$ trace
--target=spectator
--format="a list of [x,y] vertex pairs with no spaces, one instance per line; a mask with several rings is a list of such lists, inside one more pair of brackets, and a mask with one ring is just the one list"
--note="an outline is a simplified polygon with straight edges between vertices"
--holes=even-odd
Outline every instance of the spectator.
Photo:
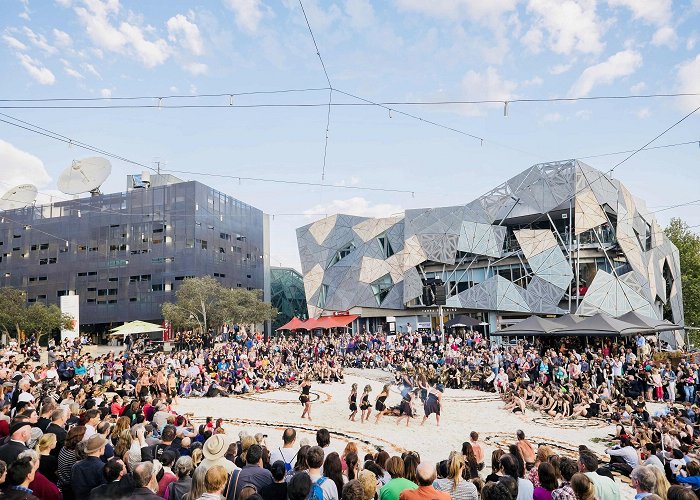
[[641,500],[641,499],[654,494],[656,483],[656,476],[649,466],[643,466],[643,465],[635,468],[630,475],[631,485],[636,491],[635,500]]
[[414,490],[405,490],[399,495],[400,500],[450,500],[451,498],[448,493],[436,490],[433,486],[436,476],[436,470],[434,465],[426,463],[420,463],[416,469],[416,473],[418,488]]
[[7,474],[7,482],[9,486],[2,498],[5,500],[40,500],[33,493],[33,491],[29,488],[29,484],[34,480],[34,476],[38,467],[38,462],[35,466],[32,462],[31,457],[26,456],[21,459],[14,460],[9,467]]
[[594,453],[584,450],[579,452],[579,471],[583,473],[590,479],[594,486],[595,490],[595,496],[597,500],[620,500],[620,495],[619,488],[614,480],[610,478],[597,473],[598,465],[598,460]]
[[197,500],[220,500],[222,494],[226,485],[228,477],[228,472],[223,466],[215,465],[208,469],[205,476],[205,483],[206,493],[202,494]]
[[72,468],[71,481],[75,497],[80,500],[88,497],[92,489],[106,482],[103,472],[104,464],[100,458],[104,453],[105,448],[107,441],[103,436],[98,433],[90,437],[87,441],[85,449],[86,458],[75,463]]
[[470,481],[463,479],[466,464],[464,455],[453,451],[448,460],[448,468],[447,477],[435,480],[434,485],[436,490],[441,491],[448,492],[453,500],[478,500],[479,496],[475,485]]
[[154,467],[152,462],[140,462],[135,468],[133,474],[135,488],[129,498],[144,500],[161,500],[161,498],[154,493],[157,491],[157,483],[156,476],[154,472]]
[[[258,492],[264,487],[274,482],[272,475],[269,470],[262,468],[262,446],[253,443],[248,449],[246,455],[246,465],[241,469],[231,474],[229,483],[234,487],[229,486],[227,496],[227,500],[240,500],[241,491],[245,485],[253,485]],[[212,439],[220,435],[216,435],[209,439]]]
[[133,480],[127,476],[126,466],[122,460],[118,458],[113,458],[108,460],[103,469],[104,478],[105,482],[91,490],[88,500],[105,500],[129,496],[134,487]]
[[520,470],[520,466],[516,457],[512,454],[504,454],[499,461],[504,474],[511,477],[517,481],[517,500],[533,500],[534,487],[530,481],[519,476]]
[[158,496],[165,497],[165,491],[168,487],[170,483],[177,481],[178,478],[171,469],[178,457],[177,452],[172,449],[166,449],[161,456],[160,462],[161,462],[163,469],[163,474],[158,483]]
[[538,476],[539,486],[536,487],[533,492],[533,496],[534,500],[552,500],[552,492],[557,489],[558,486],[555,469],[549,462],[541,462],[538,466]]
[[358,480],[354,479],[347,482],[343,487],[341,495],[341,500],[364,500],[364,493],[362,485]]
[[311,480],[308,474],[304,473],[300,473],[294,475],[289,482],[287,492],[288,500],[306,500],[311,490]]
[[282,436],[283,442],[283,446],[275,450],[271,451],[270,459],[272,463],[281,459],[284,463],[287,471],[293,470],[296,460],[296,456],[299,449],[295,447],[296,439],[296,431],[292,428],[286,428]]
[[589,475],[580,472],[573,475],[571,481],[571,487],[575,495],[577,500],[601,500],[596,494],[596,487],[591,479]]
[[28,422],[24,421],[15,421],[10,426],[10,430],[9,441],[0,446],[0,460],[4,461],[5,463],[10,464],[15,461],[19,454],[28,449],[26,445],[30,438],[32,426]]
[[404,477],[404,461],[399,456],[390,457],[386,464],[386,468],[392,479],[380,489],[379,500],[398,500],[401,492],[407,489],[417,489],[418,485]]
[[167,488],[164,497],[167,500],[182,500],[192,487],[192,478],[189,476],[193,473],[194,467],[191,457],[187,456],[181,456],[175,463],[173,471],[177,477],[177,481],[170,483]]
[[288,487],[285,478],[287,472],[285,462],[282,460],[278,460],[273,462],[270,469],[274,482],[264,487],[260,490],[260,494],[264,500],[286,500]]

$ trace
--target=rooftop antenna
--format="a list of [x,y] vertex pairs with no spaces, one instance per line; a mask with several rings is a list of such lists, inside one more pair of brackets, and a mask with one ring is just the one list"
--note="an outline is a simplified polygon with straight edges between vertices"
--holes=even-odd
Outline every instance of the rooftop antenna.
[[22,184],[14,187],[8,190],[0,199],[0,211],[8,210],[12,210],[25,207],[34,203],[38,193],[37,187],[31,184]]
[[80,160],[74,160],[71,165],[64,169],[60,175],[57,182],[58,187],[64,194],[75,195],[88,192],[93,196],[100,195],[99,186],[108,178],[111,172],[111,163],[106,159],[99,157],[90,157]]

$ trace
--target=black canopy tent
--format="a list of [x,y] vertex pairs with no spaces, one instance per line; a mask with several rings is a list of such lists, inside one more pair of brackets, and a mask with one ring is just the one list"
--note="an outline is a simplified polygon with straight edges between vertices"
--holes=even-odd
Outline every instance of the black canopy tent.
[[631,311],[617,318],[618,319],[641,327],[650,329],[654,332],[659,332],[676,330],[680,330],[684,328],[667,321],[655,319],[642,315],[634,311]]
[[560,329],[565,328],[550,319],[544,318],[537,316],[531,316],[526,319],[521,321],[502,330],[492,333],[491,336],[529,336],[549,335]]
[[605,313],[599,313],[583,319],[574,325],[551,332],[555,336],[581,336],[592,337],[631,336],[640,333],[649,333],[654,331],[648,327],[643,327],[617,319]]
[[459,315],[443,324],[447,328],[461,328],[459,327],[468,328],[474,327],[480,325],[480,321],[476,319],[469,316],[463,315]]
[[553,319],[551,321],[563,327],[563,328],[567,328],[575,325],[582,321],[586,317],[573,314],[569,314]]

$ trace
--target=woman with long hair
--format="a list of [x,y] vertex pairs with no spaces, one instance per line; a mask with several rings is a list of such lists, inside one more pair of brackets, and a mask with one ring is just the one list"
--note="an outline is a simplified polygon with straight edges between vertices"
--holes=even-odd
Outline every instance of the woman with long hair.
[[554,454],[554,452],[548,445],[542,445],[538,447],[535,457],[535,462],[531,469],[529,470],[527,479],[528,478],[536,489],[540,484],[539,477],[538,478],[539,468],[540,464],[548,461],[548,458]]
[[375,409],[377,412],[375,420],[375,424],[378,424],[381,418],[384,414],[386,410],[386,400],[389,395],[389,384],[385,384],[382,390],[377,397],[375,401]]
[[191,488],[188,494],[183,497],[183,500],[196,500],[207,492],[205,484],[205,478],[207,469],[203,467],[195,467],[194,472],[192,476]]
[[665,474],[662,470],[654,466],[649,467],[654,473],[656,477],[656,485],[653,493],[659,496],[663,500],[668,500],[668,491],[671,486]]
[[301,416],[302,419],[307,417],[311,422],[311,411],[310,390],[311,388],[310,375],[307,373],[304,377],[300,385],[301,393],[299,399],[304,409]]
[[369,401],[369,395],[371,392],[371,387],[368,383],[364,388],[360,406],[361,412],[361,422],[368,420],[370,415],[372,411],[371,405]]
[[358,408],[357,403],[357,392],[358,388],[357,383],[353,383],[351,387],[351,392],[348,398],[349,409],[351,413],[350,412],[349,421],[355,421],[355,417],[357,413]]
[[584,474],[579,472],[573,475],[571,479],[570,485],[575,495],[577,500],[595,500],[595,487],[591,479]]
[[418,484],[416,471],[417,467],[420,463],[420,458],[416,452],[408,452],[404,458],[404,477],[410,481]]
[[352,452],[347,454],[345,458],[346,468],[345,474],[348,481],[354,480],[358,478],[359,472],[359,458],[357,453]]
[[289,482],[296,473],[304,471],[308,471],[309,467],[308,466],[307,457],[310,446],[308,445],[304,445],[299,448],[296,457],[296,461],[292,470],[288,472],[284,479]]
[[346,457],[351,453],[357,455],[358,451],[357,444],[353,441],[349,441],[346,445],[341,456],[340,456],[343,473],[347,470],[347,466]]
[[477,460],[472,446],[470,442],[463,442],[462,449],[462,454],[465,458],[464,479],[474,479],[479,477]]
[[338,490],[342,492],[344,481],[342,473],[342,468],[340,458],[338,452],[331,452],[326,457],[323,466],[323,475],[334,482]]
[[534,488],[533,497],[534,500],[552,500],[552,491],[558,488],[558,483],[554,467],[548,461],[542,461],[538,466],[538,486]]
[[72,479],[72,467],[78,460],[77,446],[82,440],[85,434],[86,430],[85,426],[74,426],[68,431],[64,445],[60,451],[58,457],[58,467],[57,471],[58,479],[58,485],[62,492],[64,500],[72,500],[74,497],[71,485]]
[[112,430],[111,434],[111,438],[113,446],[116,446],[121,435],[122,431],[131,429],[131,421],[129,417],[120,416],[117,420]]
[[498,482],[503,475],[502,468],[500,464],[500,458],[506,453],[500,449],[495,449],[492,453],[491,462],[491,466],[492,472],[486,478],[486,483],[493,482]]
[[434,483],[435,489],[449,493],[453,500],[478,500],[479,496],[475,485],[471,481],[463,479],[463,472],[466,466],[464,455],[453,450],[449,455],[447,477],[438,479]]

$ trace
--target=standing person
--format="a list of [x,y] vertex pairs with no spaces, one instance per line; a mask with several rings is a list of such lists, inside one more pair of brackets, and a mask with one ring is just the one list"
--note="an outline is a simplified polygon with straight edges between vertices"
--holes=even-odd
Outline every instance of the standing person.
[[379,494],[379,500],[399,500],[399,496],[401,492],[408,489],[413,490],[418,487],[414,482],[409,480],[404,477],[405,473],[405,468],[403,460],[397,456],[393,456],[388,459],[386,463],[386,471],[390,474],[392,479],[381,488]]
[[378,424],[382,416],[386,410],[386,400],[389,394],[389,384],[385,384],[382,390],[375,400],[375,409],[377,413],[375,420],[375,424]]
[[401,402],[400,407],[400,415],[397,420],[396,425],[398,426],[401,422],[402,419],[406,418],[406,425],[408,428],[411,418],[415,417],[414,416],[413,409],[413,402],[414,394],[416,394],[419,389],[415,389],[412,393],[411,391],[405,393]]
[[308,419],[311,420],[311,411],[310,390],[311,386],[310,377],[307,373],[304,378],[300,385],[301,391],[302,391],[299,399],[302,404],[304,408],[301,417],[302,419],[308,416]]
[[466,464],[464,456],[460,453],[453,451],[448,461],[448,472],[447,477],[435,480],[434,485],[437,490],[449,493],[453,500],[479,500],[479,495],[475,485],[470,481],[463,478]]
[[479,440],[479,435],[475,430],[470,433],[470,442],[477,464],[477,468],[479,471],[483,470],[485,464],[485,460],[483,448]]
[[442,384],[437,384],[435,388],[431,387],[428,391],[427,398],[424,405],[424,418],[420,425],[424,425],[430,416],[434,413],[436,417],[437,426],[440,426],[441,405],[441,399],[444,388]]
[[353,383],[351,387],[351,392],[348,399],[350,413],[349,420],[355,421],[355,417],[358,409],[357,402],[357,392],[358,388],[357,383]]
[[311,489],[311,494],[314,499],[319,497],[317,490],[321,489],[323,500],[339,500],[339,492],[338,494],[336,483],[332,480],[323,475],[321,469],[323,465],[324,456],[324,452],[322,448],[318,446],[314,446],[309,449],[307,456],[307,460],[309,468],[308,474],[312,482]]
[[369,402],[369,395],[371,392],[371,387],[368,383],[364,388],[360,406],[361,412],[361,422],[367,421],[372,411],[371,406]]
[[525,463],[526,469],[529,470],[535,465],[536,460],[536,456],[532,446],[530,442],[526,439],[525,434],[521,429],[516,432],[517,442],[517,446]]
[[283,438],[283,447],[272,450],[270,458],[271,464],[277,461],[281,461],[284,463],[286,472],[291,471],[294,467],[298,450],[295,446],[296,438],[296,431],[292,428],[287,428],[283,433],[282,440]]

